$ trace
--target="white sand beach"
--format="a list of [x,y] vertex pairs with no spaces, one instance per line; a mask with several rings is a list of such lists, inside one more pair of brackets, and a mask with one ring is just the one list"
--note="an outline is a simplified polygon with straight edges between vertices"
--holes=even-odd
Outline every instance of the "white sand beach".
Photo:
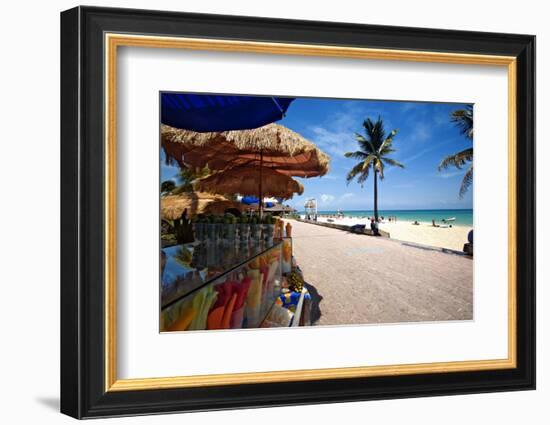
[[390,237],[394,239],[418,243],[426,245],[445,248],[462,251],[464,244],[468,242],[467,236],[471,229],[470,227],[454,225],[448,228],[440,227],[433,227],[431,223],[419,222],[419,225],[413,225],[412,222],[391,222],[380,224],[379,228],[390,233]]
[[[424,222],[419,222],[419,225],[414,225],[412,221],[407,221],[389,222],[385,221],[379,224],[379,228],[389,233],[391,238],[393,239],[460,251],[462,251],[464,245],[467,241],[468,232],[473,228],[466,226],[454,225],[451,227],[433,227],[432,223]],[[370,225],[368,218],[358,218],[345,217],[329,219],[335,224],[338,224],[351,226],[357,224],[365,224],[368,228]],[[318,221],[323,222],[327,222],[328,218],[319,216]]]

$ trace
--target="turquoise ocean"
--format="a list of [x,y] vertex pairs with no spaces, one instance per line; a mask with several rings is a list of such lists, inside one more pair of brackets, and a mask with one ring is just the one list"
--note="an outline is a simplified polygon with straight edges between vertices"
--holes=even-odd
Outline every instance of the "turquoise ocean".
[[[430,222],[434,220],[441,225],[443,219],[455,218],[453,224],[461,226],[473,226],[473,209],[422,209],[420,210],[379,210],[379,216],[386,218],[389,216],[396,216],[398,221],[409,221]],[[370,217],[374,216],[373,210],[341,210],[345,217]],[[319,210],[317,214],[328,215],[337,215],[337,210]],[[299,214],[305,214],[302,210]]]

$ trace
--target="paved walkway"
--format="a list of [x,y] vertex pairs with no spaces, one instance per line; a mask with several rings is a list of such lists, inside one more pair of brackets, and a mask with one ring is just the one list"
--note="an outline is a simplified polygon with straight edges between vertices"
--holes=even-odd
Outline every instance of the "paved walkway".
[[293,251],[314,299],[318,300],[318,308],[313,313],[316,325],[360,324],[371,323],[391,323],[411,321],[431,321],[472,319],[473,293],[473,263],[471,259],[430,249],[413,246],[403,242],[394,241],[379,237],[371,237],[299,222],[293,221]]

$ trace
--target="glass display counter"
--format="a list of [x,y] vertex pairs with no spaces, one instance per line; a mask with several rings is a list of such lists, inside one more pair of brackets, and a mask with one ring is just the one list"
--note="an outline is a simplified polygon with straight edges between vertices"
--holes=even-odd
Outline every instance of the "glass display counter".
[[282,274],[290,270],[292,250],[291,238],[254,241],[209,241],[178,245],[161,249],[161,309],[160,326],[162,332],[216,329],[260,328],[281,292]]

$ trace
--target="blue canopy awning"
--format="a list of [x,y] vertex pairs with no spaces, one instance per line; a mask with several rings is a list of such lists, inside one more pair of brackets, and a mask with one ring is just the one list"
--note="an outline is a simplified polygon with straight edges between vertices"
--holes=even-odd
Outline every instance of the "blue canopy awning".
[[222,131],[252,129],[257,128],[282,119],[294,98],[287,97],[212,95],[166,93],[161,93],[161,122],[172,127],[199,132]]
[[[242,197],[241,202],[242,203],[246,205],[253,206],[258,206],[259,202],[259,198],[254,196],[248,195]],[[269,201],[264,201],[264,207],[266,207],[270,208],[274,206],[274,203]]]
[[252,204],[258,204],[260,199],[254,196],[246,195],[248,196],[243,196],[241,200],[241,203],[249,205]]

